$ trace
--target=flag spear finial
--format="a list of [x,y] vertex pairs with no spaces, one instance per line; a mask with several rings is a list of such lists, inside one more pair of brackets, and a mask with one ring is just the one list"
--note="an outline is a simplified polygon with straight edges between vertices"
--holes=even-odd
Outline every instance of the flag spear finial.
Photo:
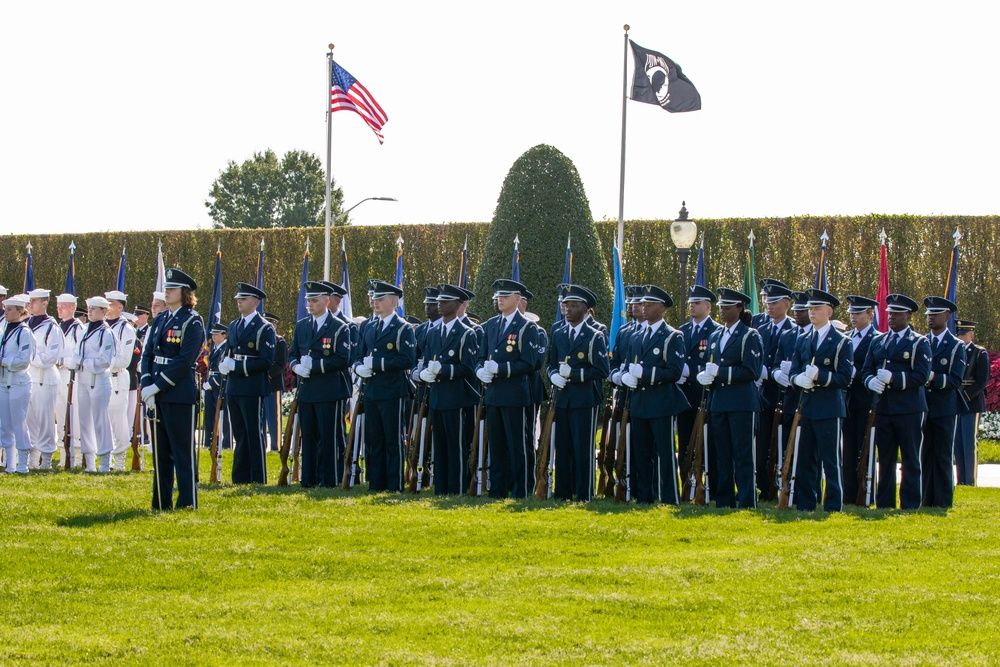
[[960,231],[959,228],[956,227],[955,233],[952,235],[955,240],[955,243],[957,246],[959,241],[963,236]]

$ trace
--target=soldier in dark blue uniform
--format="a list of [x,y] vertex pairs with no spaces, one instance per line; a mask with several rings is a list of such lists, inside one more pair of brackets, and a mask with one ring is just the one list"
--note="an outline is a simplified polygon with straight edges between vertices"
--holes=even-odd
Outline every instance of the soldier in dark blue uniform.
[[985,412],[985,390],[991,379],[991,368],[987,351],[973,342],[977,322],[970,320],[956,320],[956,335],[965,346],[967,359],[965,376],[963,380],[963,393],[967,406],[959,418],[955,441],[956,484],[976,486],[978,454],[977,443],[979,413]]
[[514,498],[525,498],[534,491],[534,445],[527,437],[527,423],[531,416],[530,378],[537,366],[538,340],[538,327],[518,312],[518,305],[522,296],[527,297],[530,293],[524,285],[516,281],[500,279],[491,284],[501,313],[487,320],[484,326],[485,341],[479,351],[476,375],[486,386],[485,402],[486,406],[490,465],[490,497],[501,498],[508,496],[508,487]]
[[762,500],[774,500],[770,497],[771,483],[771,471],[768,467],[774,424],[774,415],[779,403],[786,396],[781,387],[771,374],[769,370],[779,364],[782,351],[780,345],[781,336],[794,327],[787,314],[792,304],[792,290],[772,278],[760,281],[768,320],[760,323],[756,328],[762,339],[763,355],[760,384],[761,406],[756,444],[756,481]]
[[[716,296],[709,288],[701,286],[691,286],[688,301],[691,319],[681,325],[680,329],[684,335],[687,354],[685,365],[679,384],[691,408],[677,414],[678,446],[678,460],[684,463],[689,455],[688,449],[698,409],[706,395],[706,389],[696,381],[697,374],[703,370],[708,358],[708,339],[719,325],[711,317],[711,312]],[[709,498],[715,497],[716,463],[715,448],[710,436],[707,445],[708,454],[706,463]]]
[[568,284],[560,286],[560,301],[565,320],[553,326],[548,352],[547,373],[554,388],[559,391],[555,399],[554,443],[557,471],[553,496],[561,499],[587,502],[593,497],[595,481],[594,457],[598,412],[603,403],[602,384],[609,374],[609,366],[606,342],[600,331],[586,324],[587,310],[596,304],[596,295],[585,287]]
[[365,412],[365,447],[369,488],[373,491],[402,491],[404,487],[404,430],[406,418],[406,407],[410,398],[409,373],[415,365],[415,340],[413,327],[395,314],[403,290],[381,280],[371,280],[372,301],[375,312],[362,334],[360,360],[354,364],[355,373],[365,379],[364,388]]
[[874,308],[878,306],[876,300],[856,295],[846,296],[848,311],[853,330],[847,334],[853,346],[853,358],[854,374],[847,393],[847,415],[844,420],[842,433],[844,474],[843,481],[843,494],[845,503],[856,504],[859,482],[859,471],[863,465],[867,470],[868,461],[862,462],[861,457],[867,436],[866,427],[874,395],[864,384],[861,372],[872,341],[879,334],[873,326]]
[[948,329],[948,321],[957,308],[953,302],[942,297],[929,296],[924,299],[929,330],[928,337],[931,353],[931,369],[925,386],[928,411],[923,430],[924,440],[921,451],[922,489],[922,506],[950,508],[953,504],[954,486],[954,474],[953,456],[955,431],[959,416],[966,406],[961,390],[966,368],[966,356],[965,347]]
[[[204,444],[206,448],[211,448],[215,434],[215,420],[223,377],[219,370],[219,365],[227,354],[227,339],[228,328],[224,325],[217,323],[210,326],[211,342],[208,361],[208,372],[206,380],[203,384],[205,408],[204,431]],[[232,445],[232,434],[227,411],[223,404],[219,418],[222,428],[222,439],[220,444],[223,449],[230,449]]]
[[913,299],[901,294],[890,294],[886,299],[890,332],[872,341],[862,374],[866,386],[879,396],[876,408],[876,442],[879,462],[876,504],[877,508],[894,508],[896,504],[896,483],[897,449],[900,453],[902,467],[899,494],[900,507],[904,509],[918,509],[921,503],[922,483],[920,449],[923,438],[922,426],[927,410],[925,385],[931,370],[930,345],[926,338],[914,332],[910,327],[910,317],[920,307]]
[[351,357],[351,341],[349,325],[329,313],[329,299],[333,291],[331,286],[321,281],[304,283],[308,315],[296,323],[289,353],[289,362],[294,373],[298,376],[297,405],[302,438],[301,461],[301,485],[307,488],[315,486],[336,487],[342,481],[345,450],[344,413],[352,392],[349,369]]
[[641,285],[627,285],[625,289],[625,301],[627,310],[633,319],[620,328],[611,351],[610,366],[611,371],[610,380],[615,387],[614,410],[612,417],[610,440],[605,439],[614,449],[614,456],[605,461],[607,482],[614,489],[617,461],[618,456],[626,456],[622,450],[624,443],[619,442],[620,424],[625,406],[626,390],[622,382],[622,376],[629,362],[627,358],[631,338],[638,333],[640,336],[645,324]]
[[269,393],[263,402],[265,414],[265,448],[271,451],[279,451],[281,446],[282,434],[280,426],[281,398],[284,392],[284,385],[285,371],[288,366],[288,342],[277,332],[277,327],[280,323],[280,318],[275,314],[265,311],[263,315],[265,320],[275,328],[275,351],[274,358],[268,371]]
[[432,430],[436,495],[457,495],[465,492],[468,481],[468,460],[474,425],[475,408],[479,401],[478,382],[475,376],[477,357],[477,339],[475,330],[458,319],[457,315],[460,304],[468,300],[470,292],[454,285],[440,284],[436,289],[440,324],[426,335],[424,349],[426,365],[420,372],[420,378],[430,391],[428,407],[432,413],[433,426]]
[[263,413],[263,401],[270,391],[268,372],[275,358],[276,335],[273,327],[256,310],[260,302],[266,298],[266,293],[247,283],[237,283],[236,301],[240,316],[229,324],[227,357],[219,363],[219,372],[227,376],[226,399],[234,440],[232,479],[234,484],[267,483],[267,475],[262,417]]
[[850,383],[853,372],[853,350],[847,337],[836,330],[830,322],[834,309],[840,302],[836,297],[820,289],[806,289],[808,311],[813,330],[809,335],[798,337],[792,360],[790,376],[793,383],[803,391],[800,397],[801,410],[800,431],[793,476],[797,485],[794,489],[794,502],[799,510],[810,511],[815,509],[822,491],[820,484],[822,469],[826,478],[826,491],[823,500],[824,512],[842,511],[842,465],[840,441],[842,420],[846,415],[846,404],[844,391]]
[[764,304],[763,312],[753,315],[751,319],[751,328],[758,329],[772,321],[766,307],[766,300],[768,296],[768,288],[771,286],[780,286],[778,287],[789,289],[785,283],[777,279],[771,278],[765,278],[758,281],[758,285],[761,289],[759,294],[761,303]]
[[779,445],[779,462],[783,463],[783,458],[795,413],[798,406],[801,389],[793,384],[790,379],[792,360],[796,346],[800,337],[811,334],[813,328],[809,318],[809,311],[807,305],[808,298],[805,292],[792,291],[791,315],[794,325],[782,333],[778,343],[778,348],[770,368],[770,375],[781,388],[779,396],[782,409],[782,427]]
[[[536,325],[540,319],[537,314],[527,311],[528,301],[534,298],[534,294],[529,291],[521,296],[517,310],[534,325],[537,337],[536,350],[536,365],[535,372],[530,376],[531,396],[531,412],[526,423],[526,437],[529,443],[537,443],[540,436],[541,425],[540,418],[542,404],[547,400],[548,396],[543,379],[545,372],[546,353],[549,346],[549,335],[543,328]],[[564,324],[564,320],[557,323],[559,325]]]
[[745,309],[751,298],[733,289],[721,288],[717,290],[721,326],[714,331],[709,339],[709,356],[704,370],[696,375],[698,382],[707,388],[710,429],[716,446],[718,487],[715,497],[717,507],[756,508],[757,496],[755,485],[755,424],[759,410],[759,396],[755,383],[759,377],[762,355],[762,343],[759,334],[749,326],[752,317]]
[[678,472],[674,443],[676,429],[675,416],[691,407],[676,383],[681,378],[687,358],[683,334],[662,320],[665,309],[673,306],[673,300],[661,287],[645,284],[642,299],[646,325],[641,335],[632,336],[625,366],[621,378],[623,384],[633,390],[630,403],[632,458],[632,494],[638,503],[655,503],[679,504]]
[[177,507],[197,508],[197,461],[194,442],[195,412],[199,394],[194,374],[195,363],[205,341],[205,329],[202,319],[193,309],[196,303],[194,292],[197,287],[195,280],[179,269],[171,268],[165,272],[165,290],[167,309],[159,314],[152,325],[149,344],[144,347],[141,359],[141,397],[155,420],[153,443],[154,476],[152,508],[157,510],[173,508],[173,488],[175,474],[178,490]]

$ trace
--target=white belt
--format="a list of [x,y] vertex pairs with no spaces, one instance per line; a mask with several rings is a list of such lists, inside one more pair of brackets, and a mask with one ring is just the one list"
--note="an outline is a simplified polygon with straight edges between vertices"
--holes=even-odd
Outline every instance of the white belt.
[[257,358],[252,355],[236,354],[231,357],[236,361],[244,361],[253,358]]
[[154,363],[162,365],[166,365],[170,362],[171,358],[164,357],[158,356],[154,356]]

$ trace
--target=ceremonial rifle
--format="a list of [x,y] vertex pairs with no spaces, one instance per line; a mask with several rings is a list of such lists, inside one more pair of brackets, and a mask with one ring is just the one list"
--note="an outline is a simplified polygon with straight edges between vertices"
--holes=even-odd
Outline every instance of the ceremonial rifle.
[[482,491],[485,453],[488,437],[485,414],[486,413],[485,402],[486,386],[481,384],[481,400],[477,409],[476,428],[470,450],[469,470],[470,474],[470,484],[466,495],[474,497],[481,495]]
[[609,436],[610,432],[613,427],[614,413],[616,407],[615,394],[616,394],[613,387],[606,403],[602,419],[602,436],[597,454],[597,461],[599,472],[599,476],[597,490],[597,495],[606,495],[607,485],[614,483],[612,478],[608,474],[608,457],[609,447],[613,446]]
[[544,500],[549,497],[550,483],[548,471],[551,452],[553,445],[553,425],[555,416],[556,400],[560,390],[553,384],[551,392],[545,420],[542,427],[538,443],[538,456],[535,474],[535,499]]
[[297,417],[297,392],[295,397],[292,401],[287,419],[282,441],[282,445],[279,454],[281,465],[277,486],[289,486],[289,471],[288,460],[292,442],[295,418]]
[[141,422],[141,409],[143,404],[141,400],[137,400],[133,423],[131,442],[131,471],[142,471],[142,461],[139,449],[142,423]]
[[783,469],[780,458],[783,412],[783,403],[787,387],[783,387],[779,395],[777,405],[774,414],[772,425],[771,445],[766,469],[769,473],[770,479],[766,500],[772,500],[777,498],[779,493],[778,472]]
[[703,469],[707,463],[707,458],[702,450],[707,447],[707,439],[705,435],[705,425],[707,409],[707,392],[703,386],[702,396],[689,439],[684,470],[682,473],[684,481],[681,496],[686,499],[692,500],[701,505],[706,504],[705,483],[703,477]]
[[[219,397],[216,406],[214,420],[214,428],[213,437],[211,445],[211,466],[209,483],[221,483],[222,432],[222,423],[221,419],[222,411],[225,402],[228,379],[228,375],[224,375],[220,385]],[[231,350],[227,350],[227,358],[231,357]]]
[[630,401],[632,390],[627,388],[623,400],[623,408],[617,437],[618,449],[616,459],[616,477],[615,500],[619,503],[627,503],[630,497],[630,450],[628,437],[630,433]]
[[344,472],[342,483],[342,489],[349,490],[355,485],[355,472],[356,459],[362,443],[364,416],[364,395],[365,379],[362,378],[355,403],[349,419],[350,431],[350,439],[345,449]]
[[[858,464],[857,472],[858,478],[858,494],[856,500],[857,505],[867,507],[874,501],[874,492],[875,440],[876,435],[875,426],[877,405],[881,394],[875,394],[865,427],[865,439]],[[887,366],[887,358],[883,363],[883,369]]]
[[[778,510],[786,510],[790,508],[790,503],[794,496],[795,468],[800,437],[800,427],[803,399],[806,390],[804,388],[800,397],[789,433],[782,473],[782,483],[778,498]],[[812,365],[816,362],[814,357],[809,364]]]
[[410,444],[408,461],[407,490],[411,493],[417,493],[421,490],[422,482],[425,444],[429,430],[428,412],[430,387],[427,385],[414,421],[415,425],[414,429],[410,434]]
[[64,433],[63,442],[65,453],[65,459],[64,468],[69,471],[72,466],[72,427],[71,429],[73,399],[76,370],[70,370],[67,398],[67,402],[64,423]]

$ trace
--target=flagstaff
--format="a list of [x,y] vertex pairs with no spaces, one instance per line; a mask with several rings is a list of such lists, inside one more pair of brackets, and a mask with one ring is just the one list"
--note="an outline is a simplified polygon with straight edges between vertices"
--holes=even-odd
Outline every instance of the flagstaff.
[[624,31],[623,64],[622,112],[621,135],[620,174],[620,185],[619,200],[617,244],[620,260],[622,255],[624,228],[623,216],[624,204],[625,162],[627,94],[627,67],[629,40],[628,33],[630,26],[626,23],[623,27]]

